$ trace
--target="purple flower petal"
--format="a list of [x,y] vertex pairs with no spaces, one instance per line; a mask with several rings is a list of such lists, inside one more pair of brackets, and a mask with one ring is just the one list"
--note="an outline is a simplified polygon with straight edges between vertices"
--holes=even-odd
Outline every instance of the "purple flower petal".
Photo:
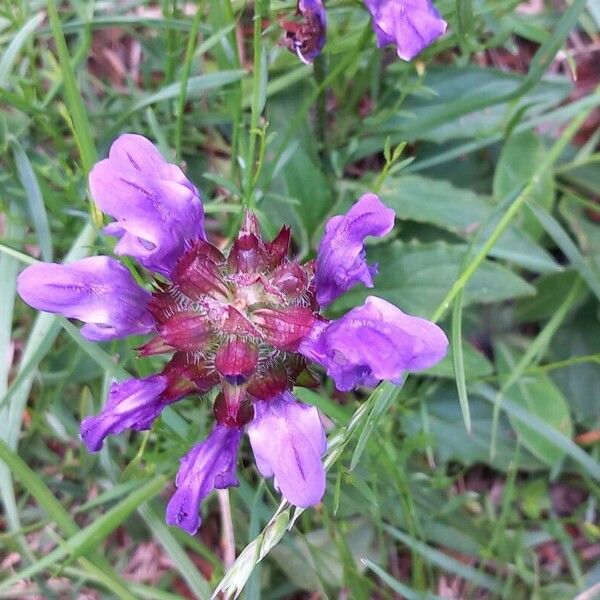
[[379,47],[395,43],[400,58],[407,61],[413,58],[445,32],[447,25],[431,2],[427,0],[365,0],[366,6],[373,18],[373,26]]
[[368,236],[382,237],[392,230],[395,216],[394,211],[384,205],[375,194],[365,194],[354,204],[347,214],[331,217],[325,227],[325,232],[317,252],[316,275],[317,300],[321,306],[325,306],[361,281],[367,287],[373,287],[373,277],[377,272],[376,266],[367,264],[365,260],[364,239]]
[[310,359],[322,365],[334,380],[337,388],[342,391],[348,391],[359,385],[374,385],[381,379],[399,383],[405,371],[413,371],[428,368],[440,361],[446,354],[448,341],[443,331],[433,323],[421,318],[408,315],[385,300],[370,295],[364,305],[353,309],[340,319],[326,323],[319,323],[308,338],[301,343],[300,352]]
[[127,429],[132,429],[138,431],[148,429],[167,403],[163,401],[162,394],[167,386],[167,379],[159,374],[142,379],[130,379],[113,383],[109,391],[109,395],[106,405],[100,414],[84,418],[80,428],[81,437],[90,452],[95,452],[100,450],[107,435],[116,435]]
[[165,161],[160,153],[149,140],[140,135],[126,134],[121,136],[112,144],[108,158],[96,164],[89,176],[91,195],[101,209],[115,218],[116,222],[109,224],[105,230],[106,234],[121,238],[114,249],[117,254],[132,256],[147,268],[168,276],[185,248],[186,241],[205,237],[203,226],[204,216],[199,192],[187,179],[179,167]]
[[170,525],[178,526],[192,535],[196,533],[201,521],[199,513],[201,501],[214,489],[221,489],[238,485],[235,470],[237,454],[242,433],[242,429],[217,425],[205,441],[195,445],[182,459],[176,480],[177,490],[171,498],[166,508],[166,522]]
[[280,489],[283,495],[291,504],[302,507],[310,506],[318,503],[324,495],[326,480],[325,472],[321,459],[326,449],[326,436],[316,408],[304,404],[295,400],[291,393],[286,391],[271,400],[255,402],[255,418],[248,426],[248,433],[258,469],[265,478],[274,475],[274,485]]
[[116,260],[105,256],[88,257],[68,264],[42,263],[29,266],[18,277],[18,291],[24,301],[36,309],[60,314],[66,317],[78,319],[87,323],[81,330],[82,335],[92,341],[108,340],[151,331],[154,327],[152,319],[146,308],[151,296],[137,285],[128,270]]

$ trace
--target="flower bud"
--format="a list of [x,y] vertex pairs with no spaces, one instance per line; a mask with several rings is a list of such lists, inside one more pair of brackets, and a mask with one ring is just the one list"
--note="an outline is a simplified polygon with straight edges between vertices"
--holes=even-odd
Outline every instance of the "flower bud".
[[201,299],[205,294],[223,300],[228,297],[229,291],[222,277],[219,266],[225,263],[225,259],[218,249],[203,240],[196,240],[193,246],[178,262],[170,277],[184,294],[193,299]]
[[167,319],[164,323],[159,326],[159,333],[168,344],[180,350],[187,351],[196,351],[211,342],[214,334],[205,316],[192,311],[184,311],[176,313]]
[[266,250],[269,257],[269,266],[273,268],[282,263],[287,256],[289,250],[291,235],[291,230],[288,226],[284,226],[273,240],[266,244]]
[[240,273],[254,273],[258,272],[265,267],[267,260],[266,251],[263,243],[261,239],[252,233],[240,232],[239,236],[234,242],[228,257],[228,267]]
[[281,265],[275,270],[270,279],[272,284],[291,298],[298,298],[304,295],[308,287],[308,276],[302,267],[298,263],[290,262]]
[[278,349],[289,351],[295,351],[304,337],[308,335],[313,325],[315,319],[310,309],[300,306],[290,306],[277,309],[273,308],[258,309],[253,314],[253,322],[259,329],[265,340]]
[[267,400],[278,395],[291,388],[291,381],[283,365],[272,366],[267,369],[263,369],[257,372],[250,380],[247,388],[248,394],[260,400]]

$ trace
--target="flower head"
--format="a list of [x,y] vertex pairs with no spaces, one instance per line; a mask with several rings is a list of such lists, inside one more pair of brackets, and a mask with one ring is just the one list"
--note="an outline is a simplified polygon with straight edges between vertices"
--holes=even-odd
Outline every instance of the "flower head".
[[321,52],[326,40],[326,13],[322,0],[298,0],[296,13],[300,18],[299,22],[283,21],[282,25],[286,32],[281,44],[297,55],[300,60],[306,64],[311,64],[317,55]]
[[396,44],[398,56],[402,59],[408,61],[413,58],[445,32],[448,24],[442,19],[439,13],[430,0],[365,0],[365,4],[373,19],[373,26],[377,40],[377,45],[381,47],[391,44]]
[[193,534],[200,524],[199,505],[213,489],[236,485],[235,464],[240,438],[247,427],[259,471],[266,477],[274,476],[274,484],[291,503],[304,507],[320,502],[325,490],[325,473],[321,460],[327,444],[317,410],[293,399],[293,385],[314,385],[315,379],[308,369],[309,359],[324,367],[342,391],[360,385],[373,385],[382,379],[399,381],[405,371],[426,368],[442,358],[448,343],[442,331],[431,322],[407,315],[383,300],[370,296],[365,303],[332,322],[320,314],[320,309],[356,284],[372,287],[376,268],[366,262],[364,240],[368,236],[384,236],[393,229],[394,213],[373,194],[363,195],[347,214],[334,217],[327,222],[316,260],[302,263],[289,257],[290,229],[284,226],[272,241],[263,239],[256,215],[247,211],[230,249],[222,252],[206,240],[199,193],[176,166],[166,162],[147,139],[125,134],[112,145],[109,158],[97,164],[89,178],[94,199],[117,220],[108,227],[108,233],[121,236],[114,252],[130,255],[156,274],[144,288],[135,282],[128,269],[112,257],[93,257],[65,265],[40,263],[26,268],[19,278],[19,293],[33,307],[84,321],[83,336],[99,342],[132,334],[152,334],[138,350],[141,355],[170,355],[160,373],[141,379],[132,378],[112,384],[104,410],[82,421],[81,436],[89,451],[99,451],[106,437],[128,429],[147,430],[165,407],[190,394],[204,393],[218,386],[214,407],[216,425],[209,437],[192,448],[181,462],[176,490],[167,507],[167,521]]

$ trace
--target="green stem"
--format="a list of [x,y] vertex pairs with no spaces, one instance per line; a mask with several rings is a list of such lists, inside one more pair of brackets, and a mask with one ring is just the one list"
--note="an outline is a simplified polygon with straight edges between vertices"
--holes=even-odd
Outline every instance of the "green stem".
[[205,1],[201,0],[198,4],[197,10],[193,20],[188,40],[181,78],[181,86],[178,103],[178,107],[175,136],[176,158],[179,160],[181,156],[181,148],[184,110],[187,93],[187,86],[191,70],[192,62],[198,36],[201,19],[204,12]]
[[263,62],[262,35],[262,22],[269,0],[257,0],[255,6],[253,40],[253,74],[252,97],[249,138],[244,170],[244,188],[243,205],[250,209],[254,207],[254,165],[257,139],[259,135],[258,131],[259,119],[264,106],[262,90],[264,74],[262,69],[267,67]]
[[[579,129],[587,118],[590,110],[584,110],[566,127],[561,136],[552,147],[528,183],[521,191],[506,211],[493,232],[474,259],[451,288],[434,313],[431,319],[435,322],[440,320],[453,301],[475,273],[481,264],[500,237],[511,223],[536,187],[542,174],[552,167],[570,140]],[[600,86],[594,91],[594,95],[600,94]]]

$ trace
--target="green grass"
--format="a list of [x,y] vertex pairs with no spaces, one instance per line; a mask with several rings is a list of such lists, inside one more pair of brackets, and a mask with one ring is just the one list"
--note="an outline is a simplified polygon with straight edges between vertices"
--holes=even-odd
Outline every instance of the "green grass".
[[[148,3],[11,2],[0,6],[0,366],[0,560],[18,557],[0,573],[0,597],[25,597],[23,590],[50,598],[92,589],[102,598],[207,598],[216,593],[269,600],[311,591],[332,599],[349,590],[350,597],[569,599],[599,583],[600,565],[591,549],[600,541],[597,512],[600,495],[600,451],[594,433],[600,430],[600,157],[592,113],[600,108],[600,89],[581,87],[594,60],[589,36],[599,36],[598,11],[584,0],[574,0],[558,10],[548,1],[536,15],[521,14],[512,0],[438,2],[450,32],[411,64],[396,60],[393,50],[378,50],[362,2],[329,0],[328,43],[315,68],[307,67],[278,45],[280,17],[293,10],[295,2],[217,0],[161,2],[164,19]],[[133,340],[100,345],[85,341],[68,320],[32,311],[16,295],[16,276],[32,260],[63,261],[111,251],[111,242],[98,233],[104,220],[87,195],[87,174],[115,137],[126,130],[150,136],[170,159],[182,164],[205,198],[209,237],[229,238],[237,228],[243,203],[257,208],[265,232],[272,234],[285,222],[293,227],[296,253],[304,259],[314,252],[327,217],[345,210],[363,192],[374,189],[398,213],[394,233],[368,248],[381,267],[374,290],[355,289],[329,309],[334,317],[374,293],[410,312],[438,321],[452,342],[449,356],[430,372],[340,397],[329,382],[297,396],[317,406],[328,419],[328,490],[322,506],[302,511],[281,503],[271,484],[258,478],[248,445],[242,446],[238,487],[229,491],[237,560],[225,565],[221,537],[223,503],[214,494],[205,504],[203,529],[192,539],[162,520],[180,455],[209,429],[211,405],[193,398],[167,410],[149,433],[117,435],[99,455],[89,455],[77,437],[80,418],[99,409],[113,376],[149,374],[161,365],[157,357],[137,359]],[[141,570],[140,555],[153,563]]]

